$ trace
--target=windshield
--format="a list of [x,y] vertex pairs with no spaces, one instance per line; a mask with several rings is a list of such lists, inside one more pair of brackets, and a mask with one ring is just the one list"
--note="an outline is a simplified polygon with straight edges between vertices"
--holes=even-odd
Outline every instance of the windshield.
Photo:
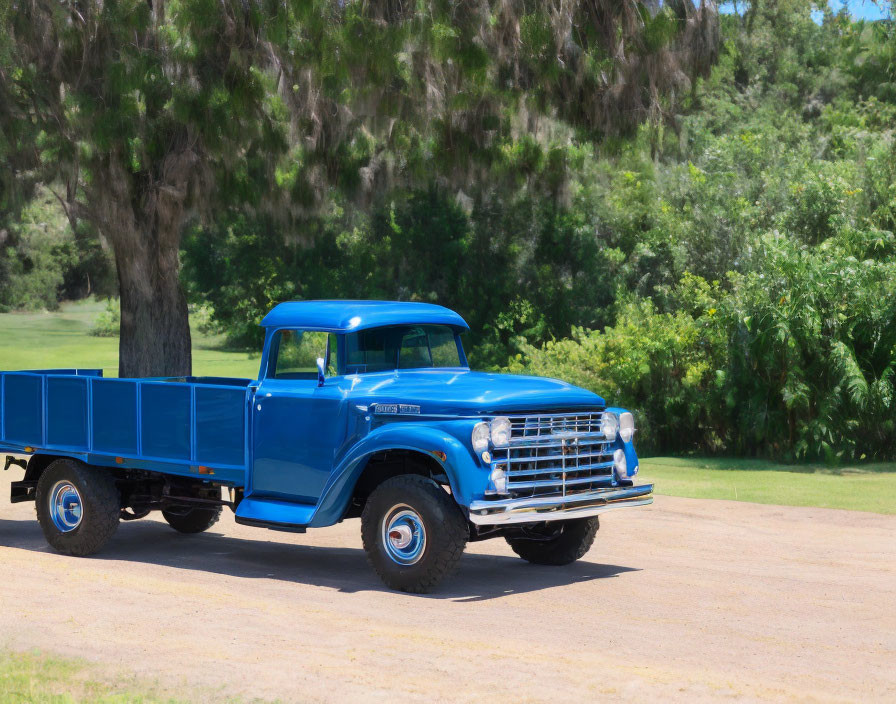
[[411,369],[462,366],[459,350],[459,342],[453,329],[444,325],[407,325],[364,330],[346,335],[346,374]]

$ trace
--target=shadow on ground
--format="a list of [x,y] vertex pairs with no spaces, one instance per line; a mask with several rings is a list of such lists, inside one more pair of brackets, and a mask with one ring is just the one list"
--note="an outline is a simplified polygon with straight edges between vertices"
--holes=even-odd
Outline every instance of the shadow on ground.
[[[363,591],[388,591],[368,564],[362,549],[309,546],[271,541],[228,537],[214,532],[197,535],[180,535],[156,520],[122,524],[114,537],[101,553],[88,559],[103,561],[121,560],[219,574],[237,578],[277,580],[329,588],[348,593]],[[580,561],[564,567],[547,567],[531,565],[515,557],[478,554],[467,551],[462,560],[458,573],[444,582],[435,594],[413,596],[430,599],[449,599],[463,602],[487,600],[577,583],[613,577],[639,568]],[[57,555],[47,544],[36,521],[8,520],[0,519],[0,546]],[[76,559],[60,555],[59,559]]]

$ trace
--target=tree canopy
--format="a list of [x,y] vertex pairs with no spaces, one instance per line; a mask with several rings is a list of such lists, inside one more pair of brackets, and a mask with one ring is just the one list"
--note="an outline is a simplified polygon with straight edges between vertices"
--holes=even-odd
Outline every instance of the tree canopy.
[[639,121],[662,113],[663,105],[709,67],[716,49],[714,6],[679,1],[659,5],[649,2],[401,2],[298,1],[285,3],[199,0],[99,2],[95,1],[5,0],[2,11],[4,41],[0,48],[0,123],[3,153],[17,181],[41,181],[55,193],[72,223],[88,222],[114,249],[121,297],[121,374],[129,375],[187,374],[190,370],[190,340],[186,303],[178,279],[178,253],[183,229],[197,217],[213,223],[222,210],[258,209],[283,214],[317,208],[333,188],[361,197],[400,179],[414,185],[434,170],[449,182],[477,183],[519,143],[537,154],[545,122],[562,124],[590,139],[632,130]]

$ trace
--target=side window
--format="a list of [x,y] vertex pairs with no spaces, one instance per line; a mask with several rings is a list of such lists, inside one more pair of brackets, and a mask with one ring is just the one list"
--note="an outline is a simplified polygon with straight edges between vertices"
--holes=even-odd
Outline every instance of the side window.
[[325,358],[327,375],[331,376],[337,374],[337,342],[338,336],[322,332],[295,330],[281,330],[276,333],[272,343],[271,351],[273,358],[269,366],[269,376],[278,379],[317,379],[317,358]]

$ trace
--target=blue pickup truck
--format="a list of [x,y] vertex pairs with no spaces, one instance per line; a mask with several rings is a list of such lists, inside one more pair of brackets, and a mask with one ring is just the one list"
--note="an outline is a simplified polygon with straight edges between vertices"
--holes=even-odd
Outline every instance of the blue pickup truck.
[[0,451],[11,453],[5,464],[23,466],[25,478],[11,484],[11,501],[35,501],[37,517],[49,544],[63,554],[88,555],[101,549],[122,521],[141,519],[156,509],[175,530],[196,534],[214,525],[225,505],[234,511],[237,523],[297,532],[360,516],[363,546],[373,567],[388,587],[411,592],[428,592],[456,567],[467,542],[502,537],[519,556],[535,564],[564,565],[583,557],[593,543],[602,511],[652,503],[652,485],[634,485],[639,463],[633,447],[634,421],[629,411],[608,407],[600,396],[558,380],[470,371],[460,337],[469,328],[460,315],[441,306],[419,303],[367,301],[305,301],[279,304],[262,320],[266,333],[258,380],[227,378],[103,378],[100,370],[0,371]]

